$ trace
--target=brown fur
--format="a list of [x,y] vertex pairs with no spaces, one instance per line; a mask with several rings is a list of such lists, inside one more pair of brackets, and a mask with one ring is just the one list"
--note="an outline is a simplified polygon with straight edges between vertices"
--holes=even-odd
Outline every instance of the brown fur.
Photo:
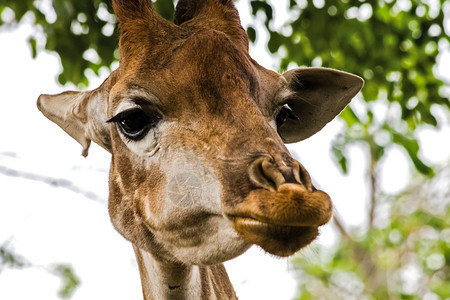
[[211,299],[213,295],[220,295],[220,299],[237,299],[232,286],[228,278],[225,268],[222,264],[221,264],[208,267],[200,266],[200,274],[202,279],[202,283],[210,283],[202,286],[202,299]]

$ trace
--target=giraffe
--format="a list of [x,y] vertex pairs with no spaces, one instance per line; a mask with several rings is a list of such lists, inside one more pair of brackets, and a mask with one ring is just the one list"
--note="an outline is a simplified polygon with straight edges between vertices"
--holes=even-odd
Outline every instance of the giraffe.
[[113,227],[132,244],[139,267],[144,299],[237,299],[222,262],[239,256],[254,244],[273,255],[283,257],[290,256],[309,244],[317,237],[319,227],[327,223],[332,215],[332,203],[326,193],[315,188],[306,169],[291,156],[285,145],[303,140],[319,131],[345,107],[363,86],[363,80],[355,75],[327,68],[298,68],[280,74],[264,68],[251,58],[248,51],[249,43],[232,0],[178,0],[174,22],[167,21],[156,13],[150,0],[113,0],[113,7],[120,26],[119,52],[120,58],[119,66],[97,89],[82,92],[70,91],[55,95],[40,94],[37,104],[40,111],[82,145],[82,155],[87,156],[91,140],[112,154],[110,167],[108,208]]

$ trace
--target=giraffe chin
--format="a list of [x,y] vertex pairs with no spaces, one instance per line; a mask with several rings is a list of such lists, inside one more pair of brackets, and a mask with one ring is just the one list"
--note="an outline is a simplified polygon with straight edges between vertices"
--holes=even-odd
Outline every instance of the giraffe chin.
[[243,239],[250,243],[258,245],[264,250],[269,253],[280,257],[284,257],[292,255],[312,242],[318,235],[318,228],[313,226],[283,226],[262,222],[252,218],[238,217],[234,217],[234,228]]

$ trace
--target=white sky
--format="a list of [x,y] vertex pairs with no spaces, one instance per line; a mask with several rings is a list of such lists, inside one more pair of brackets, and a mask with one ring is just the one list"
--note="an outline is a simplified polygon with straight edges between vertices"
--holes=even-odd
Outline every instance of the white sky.
[[[33,28],[25,25],[10,32],[1,29],[0,35],[0,166],[31,173],[68,180],[84,191],[91,191],[104,200],[94,201],[76,193],[35,181],[0,175],[0,242],[10,239],[12,248],[36,265],[45,266],[55,263],[70,263],[83,282],[72,299],[142,299],[139,277],[131,245],[115,232],[110,223],[106,207],[109,155],[100,147],[93,145],[87,158],[81,157],[81,146],[58,127],[42,116],[34,104],[40,93],[55,93],[66,90],[56,84],[56,75],[60,67],[56,56],[41,52],[36,60],[31,59],[30,50],[26,41]],[[343,126],[339,121],[333,121],[320,132],[308,140],[290,147],[309,171],[317,187],[323,189],[329,193],[338,212],[348,225],[364,228],[367,192],[365,186],[365,171],[367,163],[362,150],[356,147],[350,149],[350,175],[342,176],[330,158],[330,142]],[[291,299],[295,294],[295,274],[286,259],[275,259],[254,247],[244,255],[226,264],[231,279],[240,299]],[[42,267],[23,270],[5,270],[0,275],[0,299],[11,300],[40,299],[58,299],[56,292],[60,284],[58,279],[47,272]],[[422,143],[422,155],[428,162],[438,164],[446,162],[450,157],[448,146],[442,144],[450,135],[448,113],[437,112],[439,118],[446,125],[439,129],[422,129],[417,133]],[[410,168],[404,155],[400,150],[394,149],[388,153],[382,172],[381,186],[385,191],[394,192],[401,190],[411,179]],[[318,242],[330,246],[337,237],[330,226],[325,226]],[[260,49],[253,51],[253,56],[264,66],[271,68],[274,64],[269,55]],[[442,56],[439,72],[449,79],[450,61],[448,53]],[[242,16],[248,15],[247,5],[241,1],[238,5]],[[317,254],[308,249],[301,254],[309,258]],[[93,87],[101,82],[106,74],[94,81]],[[258,46],[264,45],[264,36]]]

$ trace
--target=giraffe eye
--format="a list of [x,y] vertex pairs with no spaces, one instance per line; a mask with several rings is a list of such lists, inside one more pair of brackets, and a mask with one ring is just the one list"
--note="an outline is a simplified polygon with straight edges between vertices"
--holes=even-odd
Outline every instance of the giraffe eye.
[[158,122],[161,118],[161,115],[157,112],[152,110],[146,111],[140,108],[131,108],[133,109],[126,110],[118,114],[107,122],[116,122],[117,123],[119,130],[123,133],[125,137],[131,140],[136,141],[140,140],[145,137],[149,130],[155,127]]
[[281,127],[283,124],[289,120],[293,121],[297,121],[300,119],[299,118],[295,112],[287,105],[289,104],[284,104],[286,105],[283,105],[280,111],[276,117],[276,119],[277,127]]
[[284,104],[279,111],[275,119],[277,128],[277,132],[284,142],[289,142],[292,138],[292,133],[298,131],[302,126],[301,120],[298,115],[288,104]]

